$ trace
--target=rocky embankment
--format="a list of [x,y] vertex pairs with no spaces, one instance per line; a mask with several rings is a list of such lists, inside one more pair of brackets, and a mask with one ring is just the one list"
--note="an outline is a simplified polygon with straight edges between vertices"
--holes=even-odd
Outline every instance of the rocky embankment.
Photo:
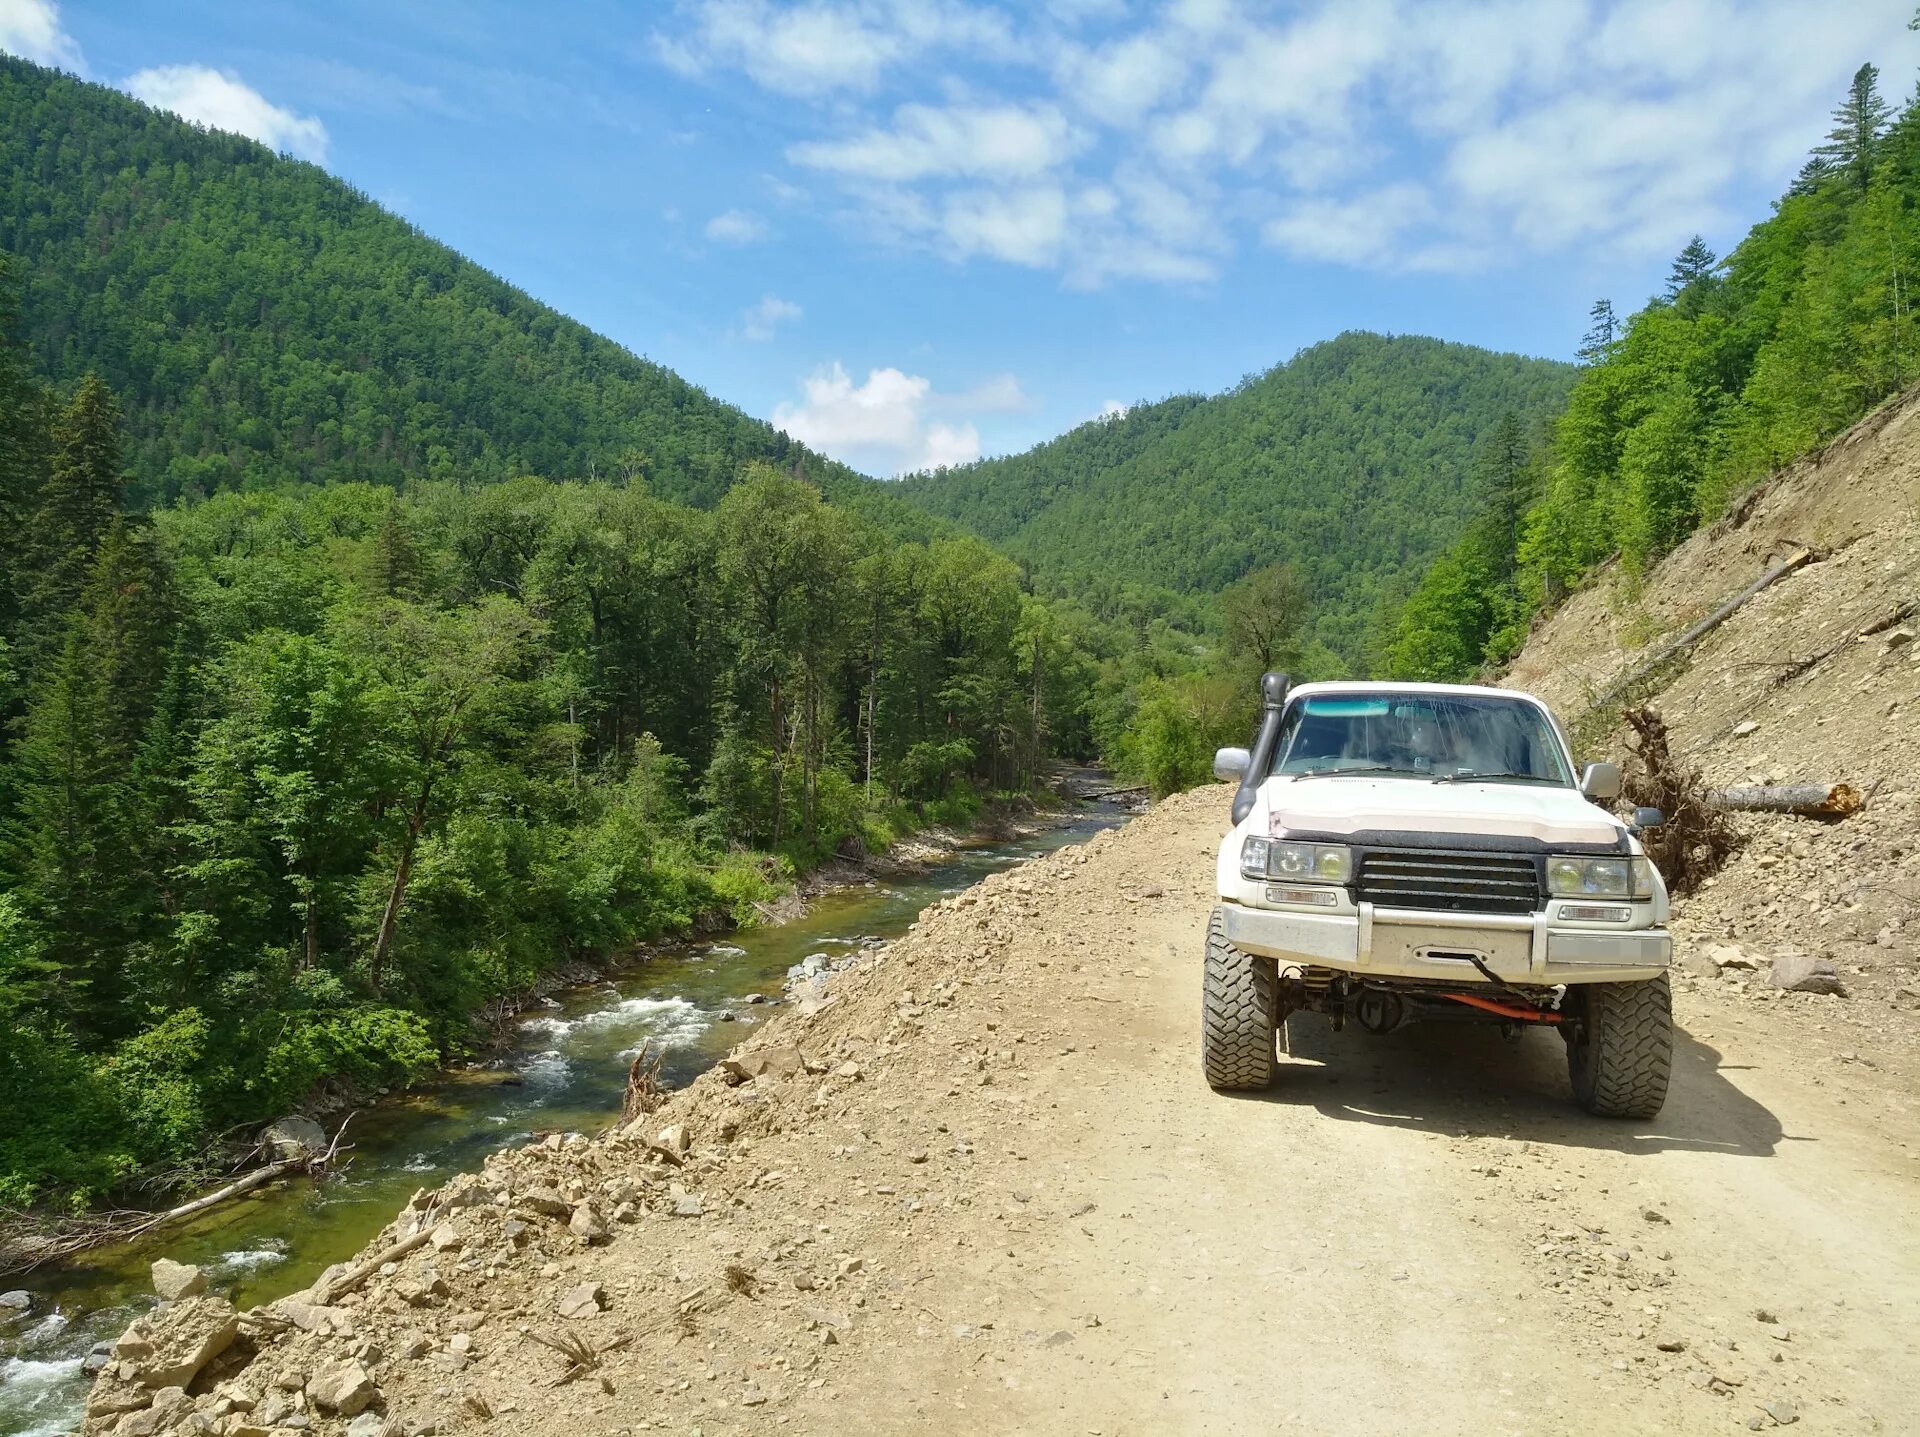
[[[1325,1434],[1691,1432],[1744,1428],[1889,1433],[1920,1430],[1920,1365],[1906,1336],[1920,1312],[1920,1249],[1905,1217],[1920,1196],[1913,1075],[1891,1067],[1882,1033],[1840,1033],[1857,1000],[1829,992],[1756,999],[1772,969],[1727,979],[1706,940],[1686,939],[1674,1093],[1656,1123],[1604,1124],[1572,1107],[1558,1040],[1536,1032],[1508,1044],[1484,1028],[1418,1027],[1382,1040],[1296,1019],[1277,1088],[1263,1100],[1210,1095],[1193,1058],[1198,960],[1223,797],[1207,791],[1164,802],[1127,827],[1006,872],[928,910],[914,932],[835,971],[796,974],[807,991],[696,1083],[615,1132],[550,1136],[414,1199],[363,1253],[298,1295],[240,1313],[176,1270],[158,1274],[171,1300],[120,1339],[95,1387],[85,1432],[270,1437],[485,1432],[575,1437],[590,1433],[1098,1432],[1286,1430]],[[1784,945],[1785,929],[1742,935],[1746,953]],[[1276,1361],[1320,1380],[1274,1382]]]

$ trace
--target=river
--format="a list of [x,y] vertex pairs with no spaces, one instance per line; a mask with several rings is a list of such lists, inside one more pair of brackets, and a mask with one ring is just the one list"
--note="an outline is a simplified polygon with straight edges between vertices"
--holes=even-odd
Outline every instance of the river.
[[1119,807],[1088,805],[1071,823],[1011,841],[965,848],[923,874],[888,879],[820,896],[798,920],[728,935],[724,940],[638,956],[604,981],[522,1015],[515,1047],[502,1065],[442,1076],[353,1119],[351,1163],[342,1177],[284,1184],[237,1201],[144,1242],[110,1248],[42,1275],[0,1281],[0,1288],[24,1287],[35,1300],[27,1316],[0,1328],[0,1437],[55,1437],[76,1428],[89,1381],[81,1365],[94,1344],[113,1337],[152,1302],[147,1267],[161,1254],[205,1267],[214,1286],[244,1308],[306,1287],[324,1267],[359,1252],[418,1188],[437,1186],[455,1174],[477,1169],[490,1151],[527,1142],[536,1130],[601,1131],[619,1111],[629,1059],[647,1039],[666,1049],[662,1077],[671,1086],[683,1086],[782,1008],[745,1002],[750,993],[777,999],[789,967],[813,953],[838,954],[866,939],[900,936],[924,907],[995,872],[1126,821]]

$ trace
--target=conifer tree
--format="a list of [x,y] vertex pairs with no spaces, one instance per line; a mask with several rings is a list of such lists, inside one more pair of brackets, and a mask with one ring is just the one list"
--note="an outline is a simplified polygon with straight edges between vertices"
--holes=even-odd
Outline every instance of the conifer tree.
[[1845,98],[1833,113],[1834,124],[1825,143],[1816,149],[1815,156],[1825,160],[1857,189],[1864,192],[1870,183],[1879,146],[1891,114],[1890,108],[1877,90],[1878,69],[1868,62],[1856,71]]
[[1700,287],[1711,280],[1717,259],[1700,235],[1695,234],[1676,258],[1671,266],[1665,296],[1678,304],[1691,294],[1697,294]]
[[22,558],[25,597],[22,625],[26,661],[30,670],[60,649],[65,618],[78,601],[103,540],[123,504],[124,484],[119,407],[112,393],[97,375],[89,374],[53,425],[49,471],[24,540]]
[[1592,365],[1605,358],[1617,338],[1618,323],[1611,301],[1605,298],[1595,300],[1589,312],[1590,326],[1575,354],[1582,364]]

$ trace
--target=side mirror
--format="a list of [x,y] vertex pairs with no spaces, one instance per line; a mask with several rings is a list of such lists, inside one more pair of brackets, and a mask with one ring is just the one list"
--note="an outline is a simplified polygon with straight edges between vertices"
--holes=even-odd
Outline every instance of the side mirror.
[[1213,764],[1213,771],[1216,778],[1223,781],[1237,781],[1244,777],[1251,765],[1249,749],[1234,747],[1224,747],[1217,750]]
[[1665,822],[1665,815],[1659,808],[1642,806],[1635,809],[1633,817],[1633,829],[1638,830],[1648,830],[1662,826]]
[[1617,799],[1621,793],[1623,785],[1622,773],[1618,765],[1610,762],[1595,762],[1586,765],[1581,774],[1580,791],[1590,798],[1605,801]]

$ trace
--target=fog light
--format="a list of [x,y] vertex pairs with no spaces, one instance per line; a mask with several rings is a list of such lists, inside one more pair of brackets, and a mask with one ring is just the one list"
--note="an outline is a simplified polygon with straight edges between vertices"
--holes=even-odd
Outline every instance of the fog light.
[[1283,887],[1270,885],[1264,890],[1267,902],[1306,906],[1338,906],[1338,891],[1326,888],[1294,887]]
[[1632,915],[1632,910],[1624,907],[1562,904],[1559,909],[1559,918],[1568,921],[1601,922],[1628,922]]

